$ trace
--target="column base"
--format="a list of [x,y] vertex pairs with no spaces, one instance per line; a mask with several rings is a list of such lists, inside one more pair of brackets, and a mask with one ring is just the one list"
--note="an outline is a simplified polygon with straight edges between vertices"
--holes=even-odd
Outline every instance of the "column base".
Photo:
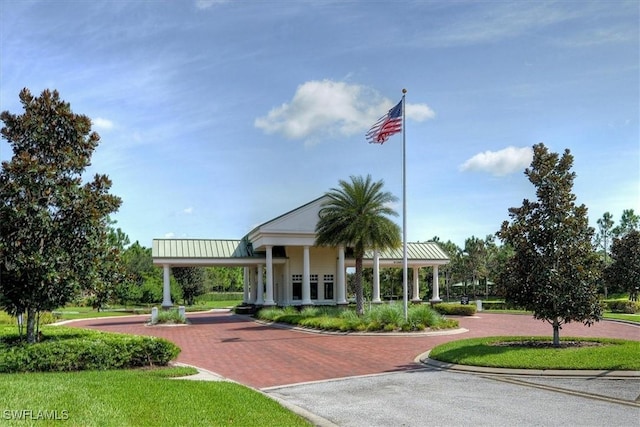
[[420,304],[424,301],[421,299],[412,299],[409,301],[413,304]]

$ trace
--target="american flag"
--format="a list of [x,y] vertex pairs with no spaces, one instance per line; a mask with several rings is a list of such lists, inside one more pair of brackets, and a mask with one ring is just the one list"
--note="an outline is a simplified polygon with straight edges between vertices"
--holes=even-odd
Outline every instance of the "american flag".
[[403,101],[401,100],[396,106],[390,109],[388,113],[380,118],[369,130],[366,135],[366,140],[370,143],[378,143],[382,144],[388,140],[390,136],[402,131],[402,115]]

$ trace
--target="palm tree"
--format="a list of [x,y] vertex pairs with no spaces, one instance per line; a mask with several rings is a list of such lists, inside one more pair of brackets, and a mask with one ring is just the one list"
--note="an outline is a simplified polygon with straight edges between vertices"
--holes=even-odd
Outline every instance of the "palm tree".
[[398,199],[390,193],[382,191],[383,181],[373,182],[369,174],[366,178],[351,176],[351,183],[340,179],[338,188],[333,188],[325,194],[329,199],[324,202],[319,213],[319,220],[316,226],[316,245],[325,246],[346,246],[353,247],[354,251],[356,266],[354,285],[356,293],[356,312],[360,315],[364,313],[364,303],[362,281],[362,268],[365,251],[369,249],[381,250],[401,246],[400,227],[387,217],[399,215],[388,205]]

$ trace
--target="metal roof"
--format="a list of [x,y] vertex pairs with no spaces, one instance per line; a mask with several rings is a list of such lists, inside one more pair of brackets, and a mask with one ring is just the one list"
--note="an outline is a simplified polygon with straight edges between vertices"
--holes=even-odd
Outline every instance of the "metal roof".
[[[254,253],[249,243],[245,239],[239,240],[209,239],[154,239],[152,246],[152,257],[168,259],[214,259],[265,258],[264,253]],[[407,256],[409,260],[448,261],[449,257],[438,244],[433,242],[415,243],[409,242],[407,246]],[[403,260],[403,251],[401,247],[396,249],[388,249],[380,253],[380,260]],[[364,254],[366,259],[373,259],[373,251],[368,251]]]
[[202,259],[254,258],[254,255],[246,240],[203,239],[154,239],[152,246],[152,258],[179,258]]
[[[417,242],[407,242],[407,258],[410,260],[431,260],[448,261],[449,257],[436,242],[425,242],[421,243]],[[400,247],[395,249],[388,249],[380,252],[380,259],[383,260],[387,259],[392,260],[403,259],[403,248]],[[365,258],[372,259],[374,251],[370,250],[365,253]]]

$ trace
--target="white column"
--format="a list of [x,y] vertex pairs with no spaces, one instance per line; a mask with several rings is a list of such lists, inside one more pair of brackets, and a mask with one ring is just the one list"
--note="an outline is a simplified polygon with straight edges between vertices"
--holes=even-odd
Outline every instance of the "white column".
[[263,305],[276,305],[273,298],[274,294],[273,283],[273,267],[272,246],[266,246],[266,297]]
[[243,271],[243,304],[245,304],[249,303],[250,299],[250,291],[249,272],[249,268],[244,266]]
[[256,268],[254,267],[248,267],[249,283],[250,290],[249,301],[252,305],[256,303],[257,295],[256,272]]
[[415,302],[419,302],[421,301],[419,293],[419,267],[413,267],[412,271],[413,273],[413,296],[412,301]]
[[434,266],[433,267],[433,293],[432,297],[431,302],[438,302],[442,301],[439,296],[439,291],[438,270],[438,266],[436,265]]
[[290,264],[289,259],[286,259],[284,267],[283,290],[284,295],[283,298],[284,299],[283,304],[284,306],[290,305],[293,298],[292,295],[292,287],[290,269]]
[[263,271],[263,266],[261,263],[257,268],[257,286],[256,305],[264,305],[263,290],[264,292]]
[[303,276],[302,281],[302,305],[312,305],[313,303],[310,298],[310,263],[309,246],[304,246],[303,251]]
[[168,308],[172,307],[172,303],[170,291],[170,266],[166,264],[163,267],[163,295],[162,308]]
[[374,249],[373,268],[373,286],[372,303],[381,303],[380,292],[380,282],[379,259],[379,251]]
[[337,287],[336,291],[337,295],[337,305],[347,305],[346,297],[345,264],[345,250],[343,246],[338,247],[338,257],[337,280]]

